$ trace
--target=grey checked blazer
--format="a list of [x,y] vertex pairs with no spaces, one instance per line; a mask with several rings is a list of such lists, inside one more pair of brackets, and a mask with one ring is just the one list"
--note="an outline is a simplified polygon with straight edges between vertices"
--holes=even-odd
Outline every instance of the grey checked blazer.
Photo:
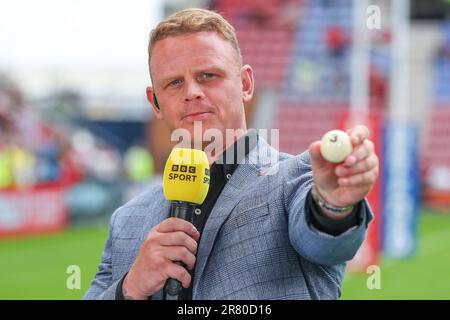
[[[308,151],[296,156],[277,152],[264,139],[259,138],[256,146],[244,159],[223,189],[204,228],[199,245],[193,287],[193,299],[336,299],[340,296],[346,261],[352,259],[364,239],[368,224],[373,216],[367,202],[359,213],[361,223],[338,236],[332,236],[315,230],[306,220],[304,206],[306,196],[313,183],[310,161]],[[96,275],[84,299],[114,299],[117,284],[136,259],[139,249],[149,230],[169,216],[169,202],[164,199],[162,185],[157,185],[118,209],[112,216],[109,237],[106,243]],[[153,299],[162,299],[162,290],[153,295]]]

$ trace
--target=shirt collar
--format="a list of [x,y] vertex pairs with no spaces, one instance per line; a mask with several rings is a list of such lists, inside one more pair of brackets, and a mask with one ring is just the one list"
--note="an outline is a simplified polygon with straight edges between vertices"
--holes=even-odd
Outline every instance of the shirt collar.
[[220,166],[222,170],[224,177],[227,178],[232,175],[238,166],[249,152],[253,150],[256,146],[258,137],[256,129],[249,129],[246,134],[242,136],[232,145],[227,148],[222,154],[217,161],[213,163],[213,166]]

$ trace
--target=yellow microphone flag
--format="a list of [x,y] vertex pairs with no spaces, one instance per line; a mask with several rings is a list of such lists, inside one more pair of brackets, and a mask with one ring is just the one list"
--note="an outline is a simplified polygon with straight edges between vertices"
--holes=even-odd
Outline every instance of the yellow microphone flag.
[[202,204],[205,199],[209,189],[210,177],[210,169],[208,159],[206,155],[202,150],[183,148],[174,148],[169,156],[165,166],[163,180],[163,188],[166,199],[170,201],[182,201],[197,204]]

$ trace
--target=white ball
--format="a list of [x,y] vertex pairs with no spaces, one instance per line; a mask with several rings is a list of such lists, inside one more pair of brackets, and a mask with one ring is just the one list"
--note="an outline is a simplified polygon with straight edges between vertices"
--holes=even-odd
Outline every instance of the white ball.
[[349,136],[346,132],[338,130],[333,130],[328,132],[322,137],[320,150],[323,157],[328,161],[334,163],[339,163],[343,161],[352,151],[353,147]]

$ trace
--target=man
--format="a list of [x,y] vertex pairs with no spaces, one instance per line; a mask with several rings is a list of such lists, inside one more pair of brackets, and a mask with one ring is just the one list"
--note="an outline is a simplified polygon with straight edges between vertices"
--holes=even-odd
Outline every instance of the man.
[[[320,141],[314,142],[308,152],[295,156],[279,153],[251,130],[247,131],[243,104],[252,98],[254,84],[252,67],[243,64],[234,29],[218,14],[203,9],[187,9],[170,16],[152,31],[149,47],[149,64],[153,87],[147,88],[147,96],[158,119],[163,119],[171,130],[184,129],[194,135],[194,122],[201,122],[203,131],[214,128],[224,135],[227,128],[243,132],[233,141],[217,146],[219,152],[207,154],[211,163],[211,184],[207,197],[193,223],[175,218],[168,218],[170,205],[164,198],[162,186],[156,186],[117,210],[111,218],[110,234],[103,253],[99,269],[85,299],[163,299],[163,285],[169,277],[179,280],[183,287],[180,299],[335,299],[339,297],[345,269],[345,262],[353,257],[363,241],[372,214],[365,199],[378,175],[378,162],[367,128],[359,125],[349,131],[354,147],[353,152],[339,165],[326,162],[320,154]],[[246,141],[244,155],[234,152],[232,164],[219,164],[218,159],[226,158],[236,148],[239,141]],[[275,174],[268,174],[263,165],[275,154],[279,159]],[[177,265],[173,261],[181,261],[187,268]]]

